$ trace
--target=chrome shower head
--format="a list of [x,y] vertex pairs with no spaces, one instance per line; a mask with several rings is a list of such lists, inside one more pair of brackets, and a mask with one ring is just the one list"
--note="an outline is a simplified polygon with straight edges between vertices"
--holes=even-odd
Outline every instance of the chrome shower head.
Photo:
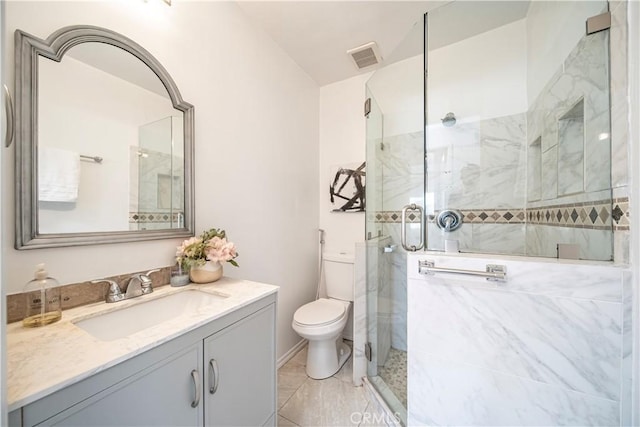
[[456,124],[456,118],[454,113],[450,112],[445,115],[445,117],[441,119],[443,126],[448,127],[450,127]]

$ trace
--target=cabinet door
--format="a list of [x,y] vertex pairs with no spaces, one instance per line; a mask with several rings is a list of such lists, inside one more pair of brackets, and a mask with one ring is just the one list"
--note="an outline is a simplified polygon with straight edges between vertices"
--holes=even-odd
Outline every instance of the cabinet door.
[[266,423],[275,412],[276,391],[275,332],[275,305],[273,304],[209,337],[204,341],[205,349],[205,426],[260,426]]
[[[202,426],[203,413],[202,390],[202,342],[200,341],[124,380],[78,404],[43,422],[41,425],[70,426]],[[191,406],[198,398],[199,393],[200,401],[195,408]]]

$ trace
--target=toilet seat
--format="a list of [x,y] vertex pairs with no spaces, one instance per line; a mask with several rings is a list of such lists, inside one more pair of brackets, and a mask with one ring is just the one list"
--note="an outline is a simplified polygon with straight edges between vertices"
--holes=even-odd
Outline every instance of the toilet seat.
[[345,304],[339,301],[321,298],[320,299],[304,305],[297,310],[294,315],[294,322],[301,326],[318,327],[328,325],[340,320],[344,316],[346,309]]

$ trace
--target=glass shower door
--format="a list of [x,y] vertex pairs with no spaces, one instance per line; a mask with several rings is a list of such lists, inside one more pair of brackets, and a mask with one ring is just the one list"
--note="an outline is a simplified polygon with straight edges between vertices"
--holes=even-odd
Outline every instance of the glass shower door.
[[[385,59],[385,65],[374,73],[367,83],[367,96],[371,101],[371,110],[367,119],[367,215],[366,226],[367,248],[367,283],[368,325],[371,356],[368,366],[368,378],[396,415],[406,424],[407,387],[407,333],[406,252],[402,244],[402,210],[407,205],[415,204],[419,208],[424,208],[424,161],[423,30],[421,19],[394,52]],[[422,239],[421,213],[416,209],[406,211],[406,246],[417,246]]]
[[[569,258],[610,261],[613,255],[609,87],[609,30],[586,33],[586,20],[609,10],[606,1],[523,2],[455,1],[427,13],[427,52],[426,173],[429,214],[427,249],[443,251],[446,241],[454,241],[462,252]],[[457,211],[462,219],[460,228],[448,230],[436,221],[446,211]],[[474,23],[465,28],[460,22]]]
[[612,203],[609,83],[609,31],[585,32],[585,21],[608,10],[607,1],[532,2],[512,1],[454,1],[432,10],[413,29],[404,41],[366,83],[372,109],[367,120],[367,280],[368,322],[371,356],[367,376],[389,405],[406,422],[406,351],[407,278],[406,253],[401,244],[401,208],[412,203],[425,208],[426,230],[420,230],[420,215],[409,211],[406,228],[409,247],[417,242],[424,231],[427,250],[443,251],[447,247],[459,247],[460,252],[604,260],[612,260],[612,221],[623,212]]

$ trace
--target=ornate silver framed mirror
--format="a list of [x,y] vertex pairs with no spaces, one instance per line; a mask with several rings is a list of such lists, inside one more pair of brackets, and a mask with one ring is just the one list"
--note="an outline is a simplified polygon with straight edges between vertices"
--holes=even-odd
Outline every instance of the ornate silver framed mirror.
[[140,45],[124,36],[108,29],[91,26],[71,26],[60,29],[44,40],[18,30],[15,34],[16,86],[16,184],[16,249],[26,249],[97,244],[186,237],[194,234],[193,160],[194,140],[194,107],[183,100],[174,81],[158,60]]

